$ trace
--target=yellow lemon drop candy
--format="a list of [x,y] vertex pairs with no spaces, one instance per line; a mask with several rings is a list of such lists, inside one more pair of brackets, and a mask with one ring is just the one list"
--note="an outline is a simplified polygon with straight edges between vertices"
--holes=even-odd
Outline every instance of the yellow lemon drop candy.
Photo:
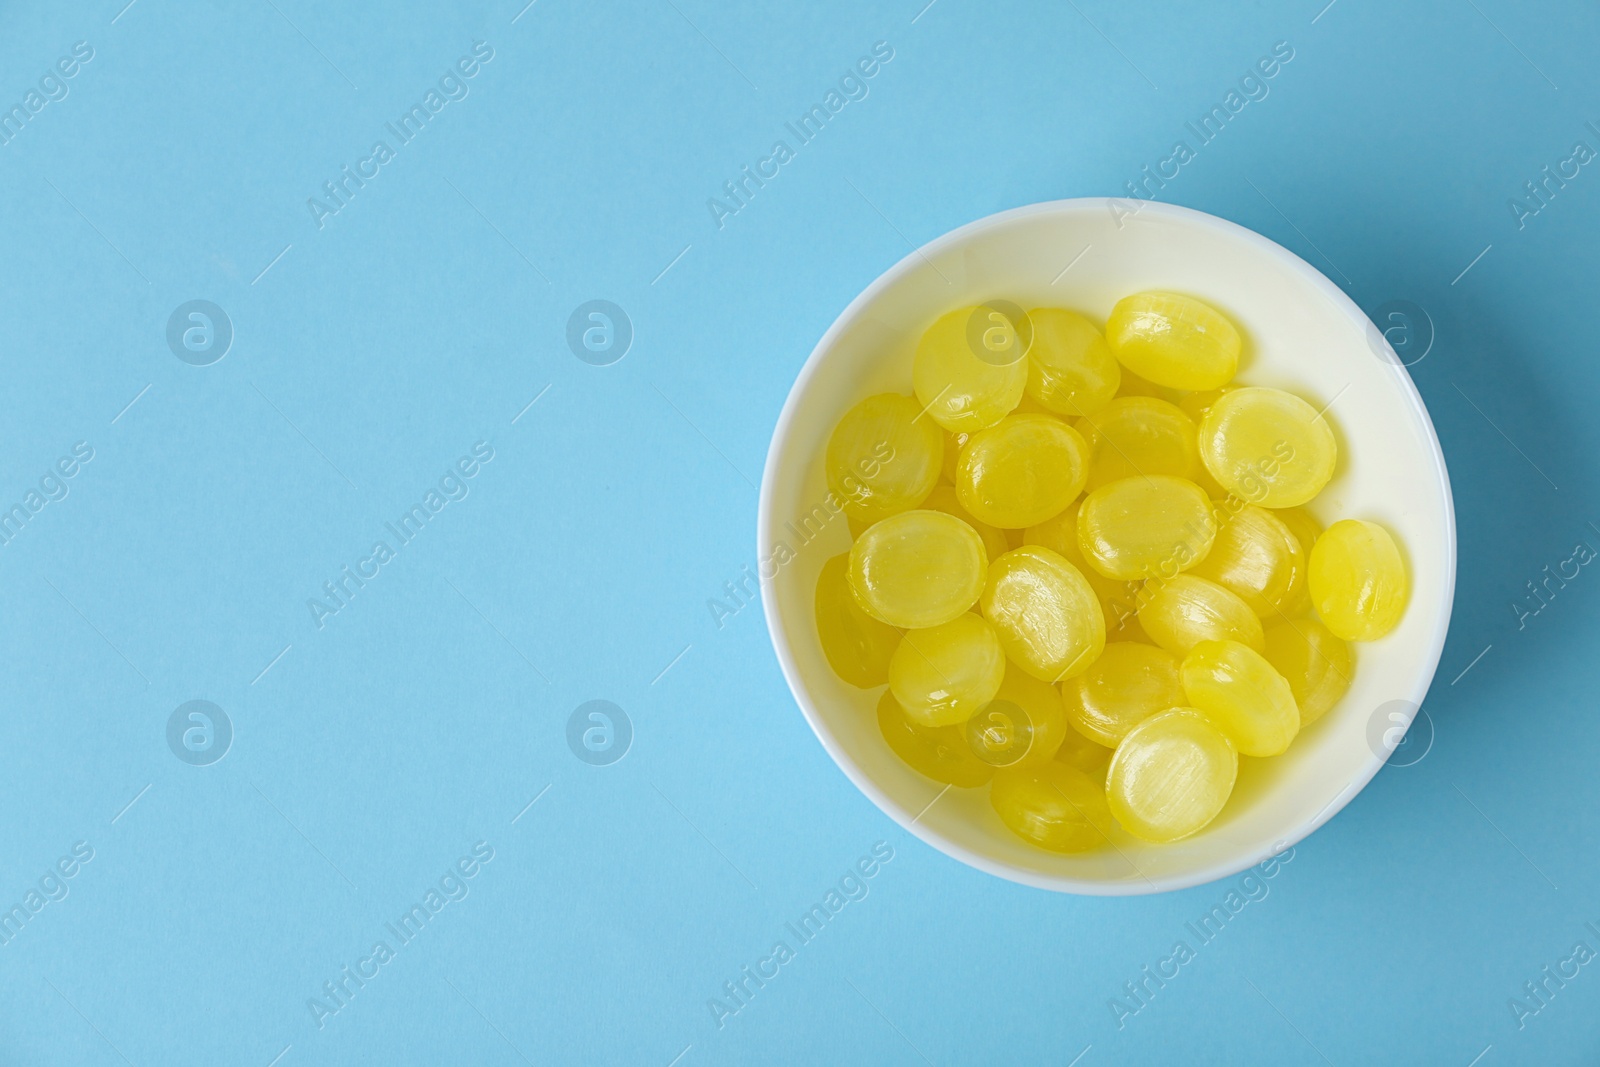
[[[1123,619],[1121,625],[1113,631],[1108,622],[1108,641],[1114,638],[1119,641],[1131,641],[1149,644],[1153,644],[1139,622],[1136,608]],[[1134,596],[1136,606],[1138,591],[1142,587],[1142,583],[1132,583],[1135,587]]]
[[994,766],[1038,765],[1053,760],[1069,732],[1065,710],[1054,687],[1031,676],[1008,661],[1001,685],[994,699],[972,716],[965,725],[967,743],[980,760]]
[[1179,656],[1185,655],[1202,641],[1235,640],[1259,652],[1263,647],[1263,628],[1260,620],[1244,600],[1219,584],[1190,574],[1181,574],[1169,579],[1151,579],[1143,588],[1139,619],[1145,633],[1160,647]]
[[1317,720],[1339,701],[1350,686],[1354,672],[1351,652],[1347,644],[1314,619],[1302,619],[1281,623],[1266,629],[1264,655],[1268,661],[1288,682],[1300,712],[1302,729]]
[[1182,397],[1182,391],[1157,385],[1140,377],[1124,366],[1121,372],[1121,384],[1117,394],[1118,398],[1133,397],[1146,397],[1174,403]]
[[1283,615],[1304,598],[1308,565],[1307,553],[1296,536],[1278,514],[1252,505],[1245,505],[1222,523],[1210,554],[1190,572],[1215,582],[1238,596],[1261,618],[1270,619]]
[[1284,523],[1302,547],[1308,566],[1311,551],[1323,530],[1322,526],[1303,506],[1276,510],[1272,513]]
[[1297,593],[1283,609],[1283,614],[1295,619],[1310,612],[1309,579],[1309,564],[1311,551],[1323,530],[1322,525],[1303,507],[1273,510],[1273,514],[1285,524],[1301,547],[1305,562],[1306,579],[1299,584]]
[[[1180,409],[1198,426],[1218,398],[1239,386],[1230,384],[1219,389],[1187,393],[1180,397],[1177,402]],[[1213,499],[1219,499],[1229,496],[1227,492],[1212,476],[1202,462],[1193,478]]]
[[1069,729],[1065,738],[1056,753],[1055,760],[1076,768],[1087,775],[1103,790],[1113,753],[1111,748],[1092,742],[1075,731]]
[[1409,599],[1409,579],[1398,547],[1388,531],[1375,523],[1359,520],[1344,520],[1334,523],[1319,537],[1311,554],[1309,570],[1309,595],[1319,617],[1332,633],[1348,641],[1371,641],[1386,635],[1398,622]]
[[1025,392],[1018,404],[1013,410],[1013,414],[1031,413],[1052,415],[1056,414],[1033,399]]
[[1251,756],[1274,756],[1286,750],[1300,728],[1300,715],[1289,683],[1260,653],[1236,641],[1202,641],[1189,652],[1180,666],[1180,676],[1190,705],[1200,710],[1229,739],[1240,754]]
[[944,447],[941,471],[941,479],[946,483],[953,486],[956,480],[956,466],[960,450],[970,435],[966,433],[952,433],[943,430]]
[[1099,785],[1078,768],[1059,761],[1050,761],[1046,765],[1008,768],[997,771],[991,785],[991,804],[1003,823],[1019,837],[1045,850],[1067,853],[1086,851],[1105,842],[1112,826],[1105,793]]
[[1196,710],[1180,706],[1147,719],[1124,738],[1112,760],[1107,785],[1108,804],[1117,821],[1132,835],[1154,843],[1168,843],[1188,837],[1208,825],[1223,808],[1231,794],[1237,777],[1237,755],[1229,739]]
[[958,462],[956,488],[963,505],[975,518],[1003,529],[1022,529],[1057,514],[1073,501],[1082,490],[1088,473],[1090,451],[1082,436],[1063,421],[1050,415],[1025,414],[1009,416],[991,428],[974,433],[961,451]]
[[1230,384],[1217,389],[1186,393],[1177,402],[1178,406],[1198,425],[1220,397],[1238,387]]
[[896,514],[873,525],[856,540],[850,551],[849,583],[858,603],[875,618],[902,629],[934,627],[963,615],[976,602],[986,583],[987,558],[981,537],[971,526],[952,516],[937,511],[915,510]]
[[986,783],[993,776],[994,767],[980,759],[968,746],[963,728],[959,726],[928,727],[911,720],[889,691],[884,691],[878,705],[878,722],[880,731],[893,752],[915,771],[936,781],[965,788],[975,787]]
[[1337,462],[1337,446],[1330,424],[1304,399],[1282,390],[1244,386],[1224,394],[1212,406],[1200,424],[1198,439],[1202,462],[1223,488],[1244,500],[1269,508],[1291,508],[1312,500],[1332,478]]
[[1194,482],[1171,476],[1134,476],[1100,487],[1085,498],[1078,517],[1079,546],[1087,563],[1106,577],[1132,581],[1160,575],[1171,576],[1200,562],[1211,549],[1217,527],[1210,500]]
[[1006,664],[1004,652],[992,626],[976,614],[966,613],[947,623],[923,629],[908,630],[890,660],[888,684],[897,701],[913,721],[928,726],[944,726],[963,722],[995,698],[1002,681]]
[[1077,674],[1098,658],[1105,643],[1105,624],[1102,608],[1091,586],[1078,569],[1060,555],[1040,546],[1024,546],[998,557],[989,565],[987,585],[980,599],[980,611],[994,627],[1009,658],[1036,679],[1053,683]]
[[1078,500],[1060,512],[1040,523],[1031,525],[1023,529],[1023,544],[1046,547],[1062,555],[1076,566],[1082,566],[1081,551],[1077,544],[1077,517],[1082,500]]
[[935,422],[951,432],[970,432],[991,426],[1013,410],[1022,397],[1029,372],[1023,338],[1018,335],[1015,324],[998,312],[986,307],[970,307],[949,312],[931,324],[916,346],[913,365],[913,385],[918,402]]
[[819,639],[830,666],[841,679],[859,688],[870,688],[887,683],[889,662],[902,637],[899,630],[867,614],[857,602],[850,589],[848,577],[849,554],[840,554],[825,563],[818,578],[814,604]]
[[847,412],[832,432],[825,455],[825,470],[829,488],[843,500],[847,513],[872,521],[919,506],[937,482],[943,462],[944,436],[938,426],[920,415],[920,406],[909,397],[891,393],[868,397]]
[[1136,619],[1138,583],[1105,577],[1085,562],[1078,541],[1078,517],[1081,504],[1079,500],[1056,516],[1022,530],[1022,544],[1042,546],[1058,553],[1082,573],[1089,583],[1101,605],[1108,640],[1124,640],[1143,636]]
[[1186,703],[1180,678],[1178,657],[1160,648],[1137,642],[1117,642],[1106,645],[1103,654],[1084,672],[1061,685],[1062,700],[1069,724],[1084,738],[1108,748],[1115,748],[1130,730],[1149,717]]
[[1035,333],[1030,351],[1026,395],[1047,410],[1063,416],[1079,417],[1091,414],[1103,407],[1115,396],[1121,380],[1121,370],[1099,330],[1082,315],[1059,308],[1036,308],[1027,313]]
[[1128,296],[1116,304],[1107,323],[1106,338],[1116,358],[1127,369],[1157,385],[1182,390],[1216,390],[1235,376],[1242,344],[1238,331],[1226,317],[1199,300],[1176,293],[1153,291]]
[[1090,492],[1110,482],[1134,475],[1170,475],[1194,480],[1202,469],[1199,458],[1195,424],[1180,408],[1166,401],[1147,397],[1126,397],[1112,401],[1097,412],[1080,420],[1078,427],[1094,453],[1086,486]]
[[988,559],[993,560],[1011,548],[1002,531],[973,517],[961,504],[955,488],[950,485],[939,485],[921,504],[922,509],[945,513],[961,520],[977,531],[983,542]]

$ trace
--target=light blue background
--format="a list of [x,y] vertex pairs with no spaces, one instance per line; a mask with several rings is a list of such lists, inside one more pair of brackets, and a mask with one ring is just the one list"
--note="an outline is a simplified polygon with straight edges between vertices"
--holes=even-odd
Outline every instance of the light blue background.
[[[1520,1030],[1507,1002],[1600,924],[1596,699],[1600,580],[1584,572],[1521,626],[1511,604],[1581,539],[1600,548],[1595,289],[1600,273],[1600,168],[1586,167],[1520,230],[1506,203],[1600,121],[1599,18],[1590,5],[1509,0],[984,4],[961,0],[775,5],[550,0],[360,8],[292,0],[0,5],[0,103],[9,108],[80,39],[95,56],[0,153],[0,501],[9,508],[79,440],[95,457],[0,553],[0,665],[6,770],[0,781],[0,904],[10,905],[79,840],[95,855],[0,953],[0,1061],[9,1064],[638,1064],[1591,1063],[1600,1055],[1600,967],[1586,967]],[[1160,196],[1257,228],[1322,268],[1370,313],[1394,299],[1424,307],[1437,336],[1415,375],[1454,475],[1461,557],[1454,624],[1426,710],[1437,734],[1424,760],[1386,770],[1120,1030],[1108,1003],[1238,882],[1142,899],[1082,899],[1021,888],[969,870],[907,836],[852,789],[807,730],[779,675],[757,604],[716,626],[706,603],[753,561],[756,488],[771,430],[798,367],[842,306],[909,248],[986,213],[1047,198],[1117,194],[1281,40],[1295,57]],[[495,50],[468,88],[319,231],[305,205],[477,41]],[[305,605],[481,439],[496,458],[321,631]],[[720,231],[705,204],[881,39],[895,58]],[[856,901],[719,1030],[707,1005],[880,840],[895,851]],[[321,1030],[306,1005],[479,840],[495,858]],[[633,720],[632,751],[610,767],[580,763],[565,743],[568,714],[589,699],[614,700]],[[591,367],[566,348],[567,315],[593,297],[625,307],[637,336],[620,363]],[[225,307],[237,334],[224,360],[194,368],[167,350],[167,316],[196,297]],[[191,698],[221,704],[237,734],[220,763],[193,768],[166,748],[167,716]]]

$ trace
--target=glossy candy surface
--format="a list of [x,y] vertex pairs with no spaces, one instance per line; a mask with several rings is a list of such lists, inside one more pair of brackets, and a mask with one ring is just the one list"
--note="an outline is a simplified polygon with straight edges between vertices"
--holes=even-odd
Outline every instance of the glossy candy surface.
[[1186,393],[1176,401],[1180,409],[1198,425],[1220,397],[1238,387],[1237,385],[1228,385],[1217,389]]
[[1079,495],[1088,475],[1090,449],[1080,434],[1057,417],[1038,414],[1011,415],[991,428],[974,433],[962,450],[958,461],[956,488],[962,503],[974,517],[1002,529],[1022,529],[1061,512]]
[[1028,369],[1024,340],[1006,316],[983,307],[968,307],[949,312],[934,322],[919,341],[914,354],[913,385],[917,401],[939,425],[953,432],[970,432],[994,425],[1017,406],[1027,381]]
[[1286,750],[1300,729],[1300,715],[1289,684],[1260,653],[1236,641],[1206,641],[1194,647],[1180,664],[1180,675],[1189,704],[1203,713],[1232,743],[1240,754],[1251,756],[1275,756]]
[[1105,485],[1086,496],[1079,514],[1079,544],[1086,562],[1105,576],[1125,580],[1140,580],[1157,575],[1173,575],[1198,563],[1208,554],[1216,534],[1216,522],[1209,497],[1191,481],[1169,476],[1136,476]]
[[1311,551],[1323,531],[1323,526],[1303,507],[1275,509],[1273,513],[1288,528],[1302,547],[1308,566]]
[[1009,659],[1039,680],[1052,683],[1079,673],[1099,656],[1105,643],[1105,624],[1102,609],[1093,589],[1075,566],[1054,551],[1038,546],[1023,546],[995,559],[988,569],[988,582],[979,602],[982,613],[993,625]]
[[937,484],[943,460],[944,434],[930,418],[919,418],[921,408],[913,399],[899,394],[887,393],[866,398],[845,414],[833,431],[826,450],[825,471],[828,485],[844,504],[846,511],[854,518],[872,521],[919,506]]
[[1162,400],[1171,403],[1176,403],[1185,395],[1183,391],[1157,385],[1139,376],[1124,366],[1122,370],[1122,381],[1117,394],[1118,398],[1140,396]]
[[819,640],[830,666],[841,679],[860,688],[870,688],[887,683],[889,662],[902,637],[899,630],[871,616],[859,605],[850,589],[848,577],[849,554],[840,554],[827,561],[819,574],[814,603]]
[[1222,488],[1248,502],[1270,508],[1292,508],[1313,499],[1330,480],[1337,464],[1337,444],[1328,422],[1304,399],[1282,390],[1246,386],[1228,392],[1216,400],[1200,424],[1198,437],[1201,459]]
[[1305,564],[1306,580],[1300,583],[1299,591],[1282,612],[1293,619],[1310,612],[1309,576],[1310,557],[1316,541],[1323,531],[1323,526],[1304,506],[1284,509],[1277,509],[1272,512],[1290,531],[1301,548]]
[[958,495],[953,485],[938,485],[920,505],[923,510],[939,511],[961,520],[973,528],[982,539],[988,559],[993,560],[1011,549],[1003,531],[973,517],[960,502]]
[[913,510],[884,519],[864,532],[851,548],[849,578],[852,591],[861,607],[880,621],[905,629],[936,626],[961,616],[976,602],[986,583],[987,558],[981,537],[971,526],[952,516],[935,511]]
[[995,767],[978,757],[968,745],[963,727],[959,725],[932,727],[921,725],[910,718],[888,690],[880,698],[877,711],[879,729],[891,749],[915,771],[936,781],[966,788],[982,785],[992,777]]
[[1112,825],[1105,792],[1088,774],[1063,761],[1050,761],[1043,765],[1001,769],[995,774],[991,787],[991,804],[1003,823],[1021,838],[1047,850],[1067,853],[1084,851],[1104,843]]
[[1022,544],[1040,546],[1056,552],[1077,568],[1089,583],[1101,605],[1108,639],[1131,639],[1144,636],[1137,622],[1137,583],[1107,577],[1086,563],[1078,539],[1078,515],[1082,504],[1079,500],[1056,516],[1022,530]]
[[1141,592],[1140,623],[1148,637],[1162,648],[1178,656],[1185,655],[1202,641],[1236,640],[1259,652],[1263,646],[1263,627],[1258,617],[1240,597],[1214,582],[1188,574],[1180,574],[1170,579],[1151,579]]
[[1400,550],[1387,530],[1375,523],[1349,519],[1334,523],[1318,539],[1312,551],[1309,572],[1309,587],[1312,604],[1325,626],[1337,636],[1350,641],[1374,640],[1390,632],[1403,614],[1409,597],[1409,581]]
[[1079,735],[1102,746],[1114,749],[1132,728],[1152,716],[1187,703],[1179,675],[1180,658],[1155,646],[1132,641],[1110,643],[1087,670],[1061,685],[1062,700],[1068,722]]
[[1226,804],[1237,778],[1237,754],[1229,741],[1199,710],[1178,707],[1147,719],[1125,737],[1112,760],[1107,785],[1108,805],[1119,823],[1132,835],[1154,843],[1172,842],[1190,836],[1210,823]]
[[944,448],[941,475],[942,480],[952,486],[955,485],[957,466],[960,450],[970,436],[967,432],[953,433],[943,430]]
[[[1036,401],[1025,392],[1014,411],[1014,415],[1027,413],[1053,415],[1058,415]],[[1065,418],[1065,416],[1056,416]]]
[[1211,551],[1191,573],[1215,582],[1240,597],[1256,615],[1267,621],[1282,617],[1305,598],[1308,561],[1306,550],[1283,520],[1274,512],[1252,505],[1245,505],[1230,516],[1225,516]]
[[976,614],[966,613],[947,623],[931,628],[908,630],[890,660],[888,684],[897,701],[912,720],[925,726],[944,726],[964,722],[993,699],[1001,686],[1006,666],[1004,653],[992,626]]
[[1099,786],[1104,787],[1113,753],[1112,749],[1089,740],[1074,730],[1069,729],[1054,758],[1085,773]]
[[1086,489],[1092,491],[1110,482],[1134,475],[1170,475],[1194,480],[1201,470],[1195,424],[1179,407],[1165,401],[1148,397],[1124,397],[1112,401],[1093,415],[1080,420],[1078,425],[1093,453]]
[[968,747],[980,760],[995,767],[1037,765],[1053,760],[1069,731],[1065,710],[1054,687],[1034,678],[1008,661],[1001,685],[994,698],[970,718],[964,726]]
[[1212,390],[1226,384],[1236,374],[1242,342],[1239,333],[1229,320],[1209,305],[1193,298],[1171,292],[1151,291],[1123,298],[1116,304],[1107,323],[1106,338],[1116,358],[1126,368],[1154,384],[1182,390]]
[[1121,370],[1099,330],[1082,315],[1059,308],[1035,308],[1028,313],[1034,332],[1033,344],[1029,351],[1029,371],[1025,395],[1047,410],[1062,416],[1079,417],[1094,413],[1103,407],[1115,396],[1121,381]]
[[1300,712],[1302,729],[1317,720],[1335,705],[1348,689],[1354,676],[1354,664],[1349,646],[1315,619],[1304,618],[1280,623],[1266,629],[1264,657],[1288,682]]

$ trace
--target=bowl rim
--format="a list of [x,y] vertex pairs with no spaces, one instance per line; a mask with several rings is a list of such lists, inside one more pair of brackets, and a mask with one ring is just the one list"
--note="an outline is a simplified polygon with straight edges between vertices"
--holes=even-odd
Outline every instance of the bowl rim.
[[[1387,756],[1373,756],[1319,812],[1285,831],[1284,837],[1265,852],[1245,851],[1181,875],[1114,883],[1028,871],[977,853],[941,835],[901,809],[843,749],[826,729],[803,684],[773,592],[773,579],[760,577],[763,610],[769,637],[792,697],[827,754],[859,791],[903,829],[944,854],[968,866],[1009,881],[1041,889],[1091,896],[1133,896],[1174,891],[1211,883],[1237,874],[1293,847],[1333,817],[1361,791],[1387,762]],[[962,225],[915,248],[879,275],[841,311],[813,348],[790,389],[773,432],[763,470],[756,525],[757,559],[764,558],[765,546],[774,542],[773,483],[781,457],[786,455],[800,397],[848,324],[892,285],[950,247],[960,245],[982,232],[1030,216],[1109,210],[1124,197],[1081,197],[1039,202],[997,212]],[[1413,722],[1436,675],[1453,612],[1457,559],[1457,532],[1452,490],[1445,459],[1434,424],[1412,378],[1398,358],[1389,359],[1398,387],[1424,432],[1436,480],[1443,494],[1447,548],[1439,617],[1407,701],[1414,707],[1404,725]],[[1312,264],[1276,242],[1244,226],[1197,209],[1140,199],[1136,211],[1202,224],[1244,243],[1309,283],[1356,325],[1381,339],[1383,335],[1354,301]]]

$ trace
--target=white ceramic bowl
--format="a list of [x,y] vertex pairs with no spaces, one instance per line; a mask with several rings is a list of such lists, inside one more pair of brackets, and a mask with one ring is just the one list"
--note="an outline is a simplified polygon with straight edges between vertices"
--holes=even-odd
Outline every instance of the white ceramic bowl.
[[[1193,209],[1087,198],[1038,204],[989,216],[937,239],[895,264],[850,304],[818,343],[787,399],[770,446],[761,493],[757,533],[765,614],[775,650],[799,706],[828,753],[857,787],[899,824],[951,857],[992,874],[1045,889],[1100,895],[1127,895],[1180,889],[1232,875],[1299,841],[1345,805],[1376,773],[1430,686],[1445,638],[1453,597],[1456,551],[1453,507],[1445,463],[1428,414],[1407,373],[1362,311],[1322,274],[1294,254],[1252,231]],[[1325,524],[1347,516],[1375,520],[1395,533],[1410,566],[1413,594],[1400,626],[1380,641],[1355,645],[1356,673],[1349,692],[1335,709],[1301,733],[1285,756],[1242,760],[1236,790],[1223,813],[1199,835],[1172,845],[1148,845],[1117,829],[1110,848],[1072,857],[1036,850],[1008,832],[990,807],[987,789],[948,789],[913,772],[890,751],[877,728],[875,710],[881,690],[857,690],[832,674],[815,633],[813,595],[820,567],[851,543],[844,517],[829,515],[822,459],[829,433],[846,410],[865,396],[890,391],[910,394],[913,345],[926,327],[946,310],[996,299],[1079,310],[1102,324],[1119,297],[1153,288],[1194,294],[1226,313],[1245,336],[1238,381],[1292,390],[1328,410],[1341,448],[1337,475],[1309,509]]]

